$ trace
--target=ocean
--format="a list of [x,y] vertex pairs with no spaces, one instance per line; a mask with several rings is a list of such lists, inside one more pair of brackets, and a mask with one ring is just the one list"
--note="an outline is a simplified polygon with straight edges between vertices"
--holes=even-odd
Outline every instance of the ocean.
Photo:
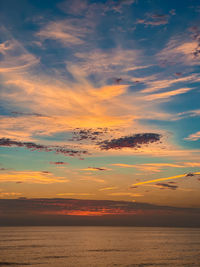
[[144,267],[163,266],[168,267],[184,266],[191,267],[193,266],[200,267],[200,229],[194,228],[183,228],[129,227],[93,227],[89,226],[77,227],[65,226],[67,227],[0,227],[0,266],[23,266],[62,267],[67,266],[71,267],[88,266],[110,266],[108,267],[117,266]]

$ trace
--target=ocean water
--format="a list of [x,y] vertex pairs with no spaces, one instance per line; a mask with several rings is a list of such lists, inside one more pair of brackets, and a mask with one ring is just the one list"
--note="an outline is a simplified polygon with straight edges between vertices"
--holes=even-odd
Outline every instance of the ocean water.
[[168,267],[185,266],[189,267],[195,266],[200,267],[200,229],[174,228],[114,227],[67,227],[4,227],[0,228],[0,266],[40,266],[44,267],[83,266],[110,266],[130,266],[134,267],[163,266]]

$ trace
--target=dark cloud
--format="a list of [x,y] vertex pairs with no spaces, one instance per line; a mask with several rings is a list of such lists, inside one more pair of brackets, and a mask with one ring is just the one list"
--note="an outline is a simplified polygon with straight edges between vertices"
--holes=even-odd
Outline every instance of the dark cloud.
[[112,225],[147,226],[192,226],[196,227],[200,226],[200,210],[196,208],[183,208],[164,206],[160,206],[146,203],[104,200],[92,200],[70,199],[32,199],[20,198],[18,199],[0,199],[0,213],[1,215],[0,226],[7,225]]
[[136,149],[141,147],[141,145],[146,145],[160,141],[161,137],[161,135],[160,134],[152,133],[143,133],[139,134],[136,134],[131,136],[127,136],[116,139],[108,140],[103,141],[98,143],[101,149],[105,150],[114,149],[130,148],[134,148]]
[[76,128],[72,133],[73,136],[71,140],[70,138],[71,141],[94,141],[103,140],[101,139],[105,138],[106,134],[111,134],[114,130],[106,128],[99,128],[91,129],[93,128],[86,129]]
[[188,173],[187,172],[186,177],[191,177],[196,175],[193,173]]
[[114,83],[116,84],[120,84],[123,80],[122,78],[113,78]]
[[64,147],[58,146],[50,146],[42,145],[31,142],[25,142],[15,141],[8,138],[0,138],[0,146],[11,147],[23,147],[31,150],[34,151],[54,152],[58,154],[63,154],[66,156],[79,156],[83,154],[87,154],[87,151],[83,150],[81,151]]
[[0,171],[4,171],[9,169],[4,168],[0,168]]
[[158,183],[155,185],[162,189],[168,189],[175,190],[179,187],[178,186],[169,184],[170,183]]
[[108,170],[108,169],[100,167],[88,167],[88,169],[91,169],[100,171],[104,171]]
[[55,162],[50,162],[50,164],[59,165],[68,165],[70,163],[59,161]]

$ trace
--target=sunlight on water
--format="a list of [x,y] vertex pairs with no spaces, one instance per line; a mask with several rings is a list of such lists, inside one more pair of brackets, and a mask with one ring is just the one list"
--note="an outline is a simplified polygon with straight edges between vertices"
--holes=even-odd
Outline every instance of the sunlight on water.
[[172,228],[114,227],[2,227],[0,230],[0,266],[42,266],[46,267],[83,266],[131,266],[135,267],[162,266],[168,266],[172,267],[181,266],[195,266],[199,267],[200,259],[200,229]]

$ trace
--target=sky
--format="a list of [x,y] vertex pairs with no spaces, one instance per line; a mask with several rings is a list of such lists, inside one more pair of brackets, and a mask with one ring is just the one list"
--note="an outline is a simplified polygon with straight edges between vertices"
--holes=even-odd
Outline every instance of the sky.
[[[31,214],[78,216],[130,215],[143,213],[150,217],[159,210],[178,214],[190,210],[199,212],[200,204],[200,88],[200,71],[199,67],[200,53],[200,2],[193,0],[174,1],[150,0],[93,0],[50,0],[46,1],[32,0],[0,0],[0,174],[0,214],[15,213],[13,206],[23,202],[21,214],[25,214],[25,206],[30,204]],[[47,207],[43,209],[34,203],[42,203]]]

